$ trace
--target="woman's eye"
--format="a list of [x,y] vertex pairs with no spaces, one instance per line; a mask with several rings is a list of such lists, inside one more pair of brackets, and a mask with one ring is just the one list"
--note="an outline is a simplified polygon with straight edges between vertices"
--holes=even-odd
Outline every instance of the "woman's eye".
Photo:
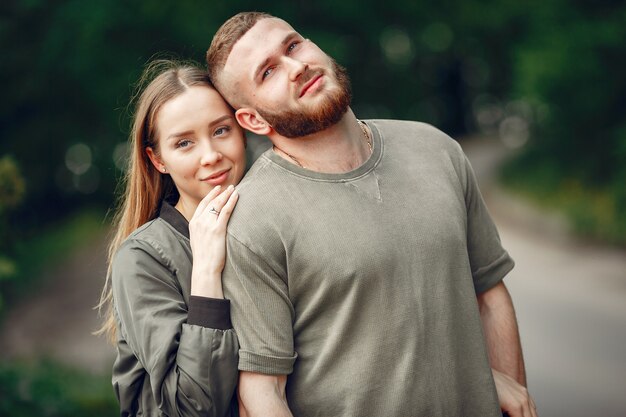
[[191,143],[191,141],[187,139],[182,139],[176,143],[176,148],[184,148],[188,147]]
[[215,130],[214,135],[215,136],[222,136],[227,134],[231,129],[229,126],[222,126]]

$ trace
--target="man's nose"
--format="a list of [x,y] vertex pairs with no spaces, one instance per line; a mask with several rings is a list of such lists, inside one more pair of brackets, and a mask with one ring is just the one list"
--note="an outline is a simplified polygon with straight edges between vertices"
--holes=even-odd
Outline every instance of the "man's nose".
[[308,68],[308,64],[292,58],[288,57],[284,57],[284,64],[288,69],[289,74],[289,78],[291,81],[295,81],[304,73],[305,73]]

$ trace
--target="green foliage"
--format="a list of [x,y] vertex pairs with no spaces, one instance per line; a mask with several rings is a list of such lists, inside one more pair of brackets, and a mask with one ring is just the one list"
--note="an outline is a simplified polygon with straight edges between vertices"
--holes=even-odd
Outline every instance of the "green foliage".
[[623,115],[626,110],[626,62],[623,58],[626,54],[626,25],[626,5],[622,2],[561,1],[533,2],[533,14],[528,35],[514,50],[515,61],[511,94],[524,98],[541,110],[534,134],[525,151],[508,170],[508,182],[544,201],[546,194],[550,194],[550,204],[562,208],[572,220],[576,231],[615,242],[626,243],[626,122]]
[[[6,146],[23,166],[29,187],[26,206],[47,208],[41,212],[21,211],[18,220],[22,226],[35,227],[63,215],[68,208],[89,203],[108,207],[120,171],[112,159],[117,144],[126,142],[129,123],[128,100],[143,65],[153,56],[164,52],[202,62],[212,35],[225,19],[242,10],[265,10],[287,19],[348,68],[353,80],[355,96],[354,104],[361,117],[384,117],[411,118],[432,122],[451,133],[460,133],[474,127],[466,121],[474,96],[486,92],[497,94],[507,89],[506,42],[516,36],[520,29],[515,21],[523,9],[513,1],[492,4],[487,20],[479,2],[458,2],[459,13],[450,13],[448,6],[438,3],[391,2],[322,0],[318,2],[266,1],[161,2],[156,0],[129,2],[118,0],[86,4],[77,0],[55,0],[51,1],[8,2],[6,18],[0,19],[0,39],[5,65],[0,67],[0,77],[12,81],[3,88],[8,99],[0,103],[0,133]],[[79,165],[86,168],[77,170],[68,151],[75,145],[85,145],[90,149]]]
[[8,208],[14,208],[21,202],[25,192],[25,183],[14,159],[8,156],[0,157],[0,215]]
[[[597,187],[617,196],[618,210],[626,209],[626,162],[625,90],[626,4],[607,0],[502,1],[454,0],[443,2],[392,1],[382,3],[374,0],[262,1],[161,2],[157,0],[85,2],[75,0],[30,1],[9,1],[0,20],[0,45],[5,65],[0,66],[0,77],[12,81],[3,86],[6,99],[0,102],[0,134],[4,145],[23,168],[29,191],[23,206],[46,210],[21,210],[15,220],[22,230],[33,230],[64,215],[70,209],[90,203],[109,208],[120,169],[113,161],[117,145],[126,142],[129,122],[127,102],[144,64],[155,54],[166,53],[203,62],[204,53],[214,32],[225,19],[241,10],[264,10],[284,18],[347,67],[352,79],[355,111],[361,117],[414,119],[429,122],[453,135],[500,128],[507,103],[513,99],[532,107],[521,112],[531,129],[526,170],[539,169],[539,165],[552,164],[557,177],[579,179],[588,189]],[[87,147],[87,152],[71,153],[76,146]]]
[[626,245],[626,221],[618,193],[612,188],[608,186],[603,188],[591,187],[583,183],[580,179],[572,177],[566,177],[549,162],[539,166],[536,161],[528,162],[524,158],[520,158],[504,168],[502,178],[503,182],[508,188],[548,209],[563,212],[570,221],[573,231],[582,236],[617,245]]
[[[9,226],[9,219],[10,211],[18,206],[22,201],[25,191],[25,185],[24,180],[14,159],[9,156],[0,157],[0,281],[4,281],[14,277],[16,270],[16,266],[15,261],[12,257],[15,241],[15,237]],[[2,298],[0,293],[0,311],[2,308]]]
[[0,415],[6,416],[39,417],[86,417],[111,416],[119,414],[119,407],[113,393],[109,377],[92,375],[65,367],[51,362],[41,362],[32,364],[20,363],[0,363]]
[[626,137],[618,132],[624,125],[624,120],[626,81],[623,76],[626,71],[626,62],[622,59],[626,49],[623,41],[626,37],[626,4],[607,3],[552,1],[548,2],[537,2],[535,25],[527,38],[516,50],[517,64],[514,73],[514,93],[544,105],[546,110],[545,118],[539,126],[537,140],[532,143],[533,152],[541,159],[551,159],[560,169],[564,176],[573,175],[590,184],[605,184],[613,180],[620,162],[624,162],[615,152]]
[[67,254],[95,239],[104,232],[105,226],[102,222],[103,215],[101,211],[95,210],[83,210],[70,217],[51,225],[23,240],[15,242],[12,258],[9,263],[3,266],[0,257],[0,274],[3,267],[9,272],[8,279],[0,280],[0,314],[3,310],[2,299],[9,300],[17,299],[20,294],[34,286],[41,277],[44,268],[51,268],[64,259]]

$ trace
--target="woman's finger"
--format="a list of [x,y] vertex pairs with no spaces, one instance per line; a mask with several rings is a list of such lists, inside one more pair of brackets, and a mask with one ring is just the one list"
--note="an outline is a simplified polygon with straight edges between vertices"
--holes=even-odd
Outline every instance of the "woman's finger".
[[221,193],[210,202],[207,207],[209,212],[214,215],[217,214],[211,211],[212,208],[219,213],[228,200],[228,199],[232,194],[234,190],[234,186],[230,186]]
[[208,214],[212,216],[218,216],[221,209],[234,189],[234,187],[230,186],[222,191],[218,190],[214,193],[215,189],[222,186],[216,186],[201,202],[196,209],[193,217],[199,218]]
[[203,212],[210,202],[221,193],[221,185],[218,185],[211,190],[200,202],[194,214]]
[[239,195],[237,190],[233,190],[229,198],[222,208],[218,220],[219,222],[225,225],[227,224],[237,202]]

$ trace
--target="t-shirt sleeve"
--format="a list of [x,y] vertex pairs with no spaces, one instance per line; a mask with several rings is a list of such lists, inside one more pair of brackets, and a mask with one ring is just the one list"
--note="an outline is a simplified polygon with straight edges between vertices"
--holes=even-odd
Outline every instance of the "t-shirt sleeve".
[[294,309],[290,301],[287,281],[263,259],[230,234],[227,236],[227,258],[223,275],[224,295],[231,300],[231,317],[240,342],[239,359],[239,370],[275,375],[286,375],[292,372],[297,355],[294,350],[293,333]]
[[479,294],[491,288],[501,281],[514,266],[514,261],[503,247],[496,227],[489,213],[478,186],[477,179],[469,161],[463,153],[461,160],[462,166],[461,172],[464,189],[467,214],[467,246],[473,280],[476,293]]

